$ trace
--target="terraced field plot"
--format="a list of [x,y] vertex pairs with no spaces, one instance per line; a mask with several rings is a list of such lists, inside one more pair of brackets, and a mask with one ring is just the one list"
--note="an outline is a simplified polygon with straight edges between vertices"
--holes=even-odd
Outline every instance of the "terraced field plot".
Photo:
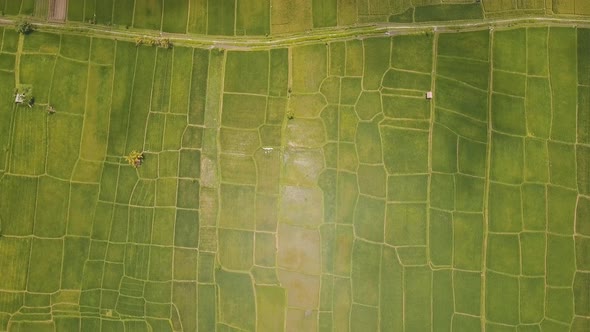
[[[37,32],[22,38],[10,29],[0,29],[0,166],[0,268],[0,330],[21,331],[278,331],[377,331],[587,331],[590,327],[590,222],[590,130],[590,29],[532,27],[517,29],[360,39],[246,52],[183,48],[163,49],[136,46],[130,42]],[[36,107],[13,106],[15,83],[33,84]],[[144,165],[135,170],[122,158],[133,150],[145,151]],[[57,109],[54,115],[45,114],[47,104]],[[434,91],[432,101],[424,99],[425,91]]]

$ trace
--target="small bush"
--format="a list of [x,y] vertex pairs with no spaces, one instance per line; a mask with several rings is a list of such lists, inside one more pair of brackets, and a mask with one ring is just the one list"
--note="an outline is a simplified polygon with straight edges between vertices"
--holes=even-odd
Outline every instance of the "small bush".
[[20,21],[16,26],[16,31],[21,34],[25,35],[30,33],[34,31],[34,26],[30,23],[26,21]]
[[145,36],[147,37],[136,37],[135,42],[136,46],[144,45],[160,47],[161,48],[165,48],[167,49],[172,48],[172,44],[169,39],[165,38],[155,38],[149,37]]
[[141,166],[143,162],[144,156],[143,157],[143,152],[138,152],[134,150],[127,156],[125,158],[129,164],[135,168],[137,168]]

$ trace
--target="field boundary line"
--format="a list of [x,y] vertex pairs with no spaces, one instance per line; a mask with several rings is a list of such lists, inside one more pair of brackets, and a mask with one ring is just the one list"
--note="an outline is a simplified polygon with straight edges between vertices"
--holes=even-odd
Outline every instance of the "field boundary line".
[[494,65],[494,39],[495,35],[494,31],[490,31],[489,38],[489,63],[488,92],[487,100],[488,104],[487,115],[486,152],[484,188],[483,215],[483,231],[481,257],[481,273],[480,278],[481,282],[480,289],[480,309],[481,325],[482,331],[486,331],[487,309],[487,249],[489,230],[489,208],[490,186],[491,166],[492,144],[493,131],[492,120],[493,75]]

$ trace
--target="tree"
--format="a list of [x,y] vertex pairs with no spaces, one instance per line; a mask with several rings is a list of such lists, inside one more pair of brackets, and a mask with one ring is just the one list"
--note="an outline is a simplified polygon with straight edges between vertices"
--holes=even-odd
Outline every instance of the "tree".
[[16,27],[16,31],[21,34],[26,35],[34,31],[34,26],[30,23],[26,21],[21,21],[17,23]]
[[125,158],[129,164],[135,168],[137,168],[141,166],[143,162],[144,156],[143,157],[143,152],[138,152],[134,150],[127,156]]

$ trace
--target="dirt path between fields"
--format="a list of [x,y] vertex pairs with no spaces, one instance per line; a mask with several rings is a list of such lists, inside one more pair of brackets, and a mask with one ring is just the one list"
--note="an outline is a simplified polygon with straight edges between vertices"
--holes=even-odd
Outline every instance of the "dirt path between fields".
[[[94,35],[122,40],[134,41],[138,37],[147,36],[168,38],[173,44],[187,46],[225,49],[232,50],[249,50],[278,48],[299,45],[342,40],[359,39],[382,36],[390,36],[396,34],[407,34],[425,32],[455,32],[480,30],[494,28],[541,26],[557,26],[590,28],[590,18],[533,17],[525,17],[521,18],[472,20],[468,21],[419,23],[415,24],[405,24],[389,23],[316,29],[310,31],[264,37],[213,36],[165,33],[148,30],[128,29],[117,29],[110,26],[96,25],[91,25],[80,23],[70,23],[66,25],[55,22],[36,22],[32,20],[39,30],[46,31],[67,32],[86,35]],[[65,16],[64,8],[67,4],[67,0],[52,0],[52,4],[61,6],[59,14]],[[9,18],[0,18],[0,25],[14,25],[17,20]],[[52,13],[59,8],[52,7]]]

